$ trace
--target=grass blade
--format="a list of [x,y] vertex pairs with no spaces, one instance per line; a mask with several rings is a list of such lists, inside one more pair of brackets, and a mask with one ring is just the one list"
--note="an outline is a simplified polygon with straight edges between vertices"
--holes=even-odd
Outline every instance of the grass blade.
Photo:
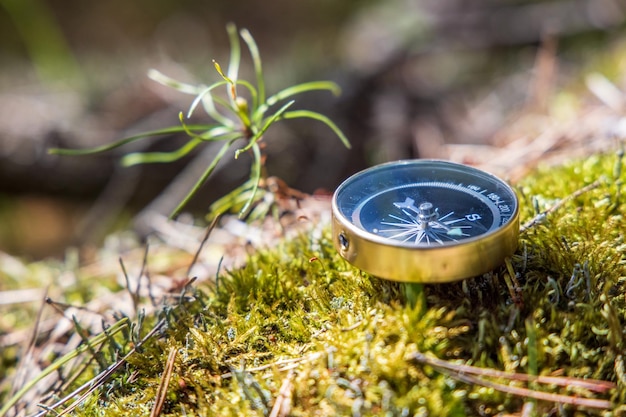
[[307,118],[316,120],[321,122],[325,124],[332,129],[334,133],[338,136],[346,148],[350,149],[351,145],[348,139],[335,123],[326,116],[319,113],[307,110],[298,110],[287,112],[281,116],[284,119]]
[[127,326],[129,325],[129,318],[123,318],[111,326],[105,331],[89,339],[87,343],[83,344],[55,361],[40,373],[38,377],[33,379],[25,385],[11,398],[0,409],[0,417],[3,417],[19,400],[22,397],[40,381],[47,376],[60,369],[62,366],[82,353],[91,349],[95,346],[104,342]]
[[328,81],[314,81],[300,84],[286,88],[269,97],[266,102],[260,105],[253,115],[253,120],[259,120],[267,110],[270,107],[278,102],[298,94],[310,91],[326,90],[331,92],[335,95],[339,95],[341,91],[340,87],[336,83]]
[[227,32],[229,37],[230,45],[230,58],[227,76],[233,83],[237,82],[241,56],[241,49],[237,31],[236,25],[230,22],[227,26]]
[[200,188],[204,184],[215,169],[217,165],[232,144],[235,139],[232,139],[222,145],[222,146],[207,168],[199,179],[190,191],[174,210],[170,215],[170,219],[173,218],[179,214],[184,206],[190,201]]
[[202,89],[200,87],[189,84],[184,83],[174,79],[166,75],[155,69],[150,69],[148,72],[148,77],[157,82],[165,86],[173,88],[182,93],[195,95],[200,93]]
[[253,108],[256,108],[258,100],[258,93],[256,88],[249,82],[245,80],[238,80],[236,84],[244,86],[249,92],[253,103]]
[[127,167],[139,164],[156,163],[168,163],[179,159],[185,156],[203,142],[203,141],[197,138],[192,138],[184,145],[175,151],[169,152],[158,152],[142,153],[140,152],[127,154],[122,158],[121,162],[123,166]]
[[221,65],[215,60],[211,61],[213,62],[214,67],[220,76],[229,84],[233,84],[234,82],[226,75],[222,69]]
[[250,33],[247,29],[242,29],[240,33],[249,50],[250,54],[252,58],[256,77],[258,93],[258,101],[255,101],[253,107],[256,108],[261,103],[265,103],[265,83],[263,75],[262,67],[262,63],[258,47],[256,43]]
[[[179,119],[182,127],[184,131],[188,136],[204,141],[210,141],[219,140],[218,137],[232,133],[236,133],[238,137],[242,134],[236,131],[233,127],[220,125],[219,124],[211,127],[203,133],[197,133],[193,132],[189,126],[185,122],[183,112],[179,112]],[[225,138],[221,138],[222,140]]]
[[341,93],[341,89],[336,83],[329,81],[314,81],[291,86],[286,88],[273,95],[267,99],[267,104],[271,106],[277,102],[285,99],[291,96],[309,91],[324,90],[330,91],[332,93],[337,96]]
[[127,167],[139,164],[154,163],[166,163],[175,161],[187,155],[201,143],[209,141],[228,140],[236,139],[241,137],[241,133],[218,126],[202,134],[198,135],[189,132],[192,139],[178,149],[170,152],[141,152],[131,153],[124,156],[121,161],[122,165]]
[[239,213],[239,218],[244,218],[248,213],[251,207],[256,195],[261,177],[262,165],[262,158],[260,149],[257,143],[252,144],[252,149],[254,157],[254,162],[251,168],[251,174],[250,179],[253,185],[252,190],[250,196],[246,202],[244,206]]
[[252,179],[248,179],[247,181],[216,201],[209,206],[209,218],[214,218],[234,209],[236,207],[243,206],[248,199],[249,190],[253,189]]
[[252,148],[260,139],[267,130],[275,121],[279,119],[288,108],[296,102],[293,100],[284,105],[275,113],[272,116],[268,117],[263,126],[250,140],[248,144],[244,147],[239,149],[235,152],[235,159],[237,159],[240,154]]
[[154,136],[166,135],[174,133],[187,132],[188,134],[193,130],[205,129],[211,125],[186,125],[184,126],[175,126],[141,133],[141,134],[131,136],[109,144],[93,148],[83,149],[50,148],[47,152],[50,154],[74,156],[87,155],[108,151],[120,147],[137,140]]
[[220,86],[227,85],[227,81],[219,81],[206,88],[196,96],[189,109],[187,114],[187,118],[190,118],[192,114],[195,110],[199,103],[202,103],[205,112],[217,122],[227,126],[234,126],[234,123],[227,117],[219,113],[216,108],[214,102],[212,95],[210,94],[213,89]]

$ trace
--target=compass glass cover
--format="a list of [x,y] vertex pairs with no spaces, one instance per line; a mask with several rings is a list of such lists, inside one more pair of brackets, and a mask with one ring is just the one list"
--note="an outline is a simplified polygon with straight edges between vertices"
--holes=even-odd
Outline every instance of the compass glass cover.
[[463,165],[443,161],[425,160],[411,160],[380,165],[361,172],[347,179],[337,190],[334,203],[342,216],[357,229],[357,233],[364,234],[370,239],[401,246],[433,246],[452,245],[477,239],[497,230],[509,222],[517,211],[517,199],[512,189],[500,179],[483,171]]

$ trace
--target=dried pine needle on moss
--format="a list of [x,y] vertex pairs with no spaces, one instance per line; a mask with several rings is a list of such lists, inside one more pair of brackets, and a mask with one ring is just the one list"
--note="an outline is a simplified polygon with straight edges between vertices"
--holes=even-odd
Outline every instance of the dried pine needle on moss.
[[162,319],[165,326],[141,346],[109,380],[72,411],[75,416],[151,415],[158,397],[160,416],[256,415],[260,416],[367,415],[432,415],[436,416],[512,414],[531,411],[538,415],[619,414],[626,399],[626,377],[624,373],[624,330],[626,322],[624,240],[626,206],[622,200],[622,154],[596,156],[557,168],[540,170],[517,186],[522,206],[522,222],[534,221],[521,236],[520,250],[507,264],[489,274],[456,283],[424,286],[422,295],[409,304],[401,285],[365,275],[344,262],[333,250],[329,232],[307,234],[251,256],[243,268],[223,272],[215,283],[189,287],[180,304],[164,307],[157,317],[146,318],[144,329]]

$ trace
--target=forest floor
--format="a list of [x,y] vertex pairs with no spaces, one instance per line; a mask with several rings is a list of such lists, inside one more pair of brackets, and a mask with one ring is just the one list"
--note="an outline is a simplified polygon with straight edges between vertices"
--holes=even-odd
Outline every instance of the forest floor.
[[[337,255],[329,238],[330,200],[312,196],[299,203],[285,200],[280,225],[272,217],[251,225],[226,215],[213,230],[194,226],[192,221],[156,219],[158,233],[144,245],[130,233],[114,234],[82,264],[71,249],[62,261],[27,262],[3,253],[0,264],[0,416],[27,415],[246,415],[295,416],[316,415],[621,415],[626,412],[626,374],[623,354],[626,323],[625,255],[626,206],[623,200],[623,139],[626,135],[626,97],[616,81],[591,70],[562,90],[537,95],[504,126],[490,145],[442,145],[436,152],[494,173],[510,181],[519,195],[523,229],[519,251],[498,270],[457,283],[425,286],[419,298],[407,301],[404,286],[371,277],[350,266]],[[602,73],[625,74],[624,49],[616,49],[610,67]],[[538,71],[537,84],[550,86],[548,70]]]

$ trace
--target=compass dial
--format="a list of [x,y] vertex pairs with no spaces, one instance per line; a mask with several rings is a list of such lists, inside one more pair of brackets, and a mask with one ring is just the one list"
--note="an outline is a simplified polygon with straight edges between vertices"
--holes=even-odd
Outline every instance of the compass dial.
[[342,256],[352,263],[366,271],[385,278],[411,282],[445,282],[469,277],[491,270],[513,253],[517,245],[518,223],[518,202],[514,191],[503,181],[492,175],[474,168],[449,162],[432,160],[411,160],[383,164],[361,172],[347,179],[336,191],[333,200],[333,227],[335,244]]

